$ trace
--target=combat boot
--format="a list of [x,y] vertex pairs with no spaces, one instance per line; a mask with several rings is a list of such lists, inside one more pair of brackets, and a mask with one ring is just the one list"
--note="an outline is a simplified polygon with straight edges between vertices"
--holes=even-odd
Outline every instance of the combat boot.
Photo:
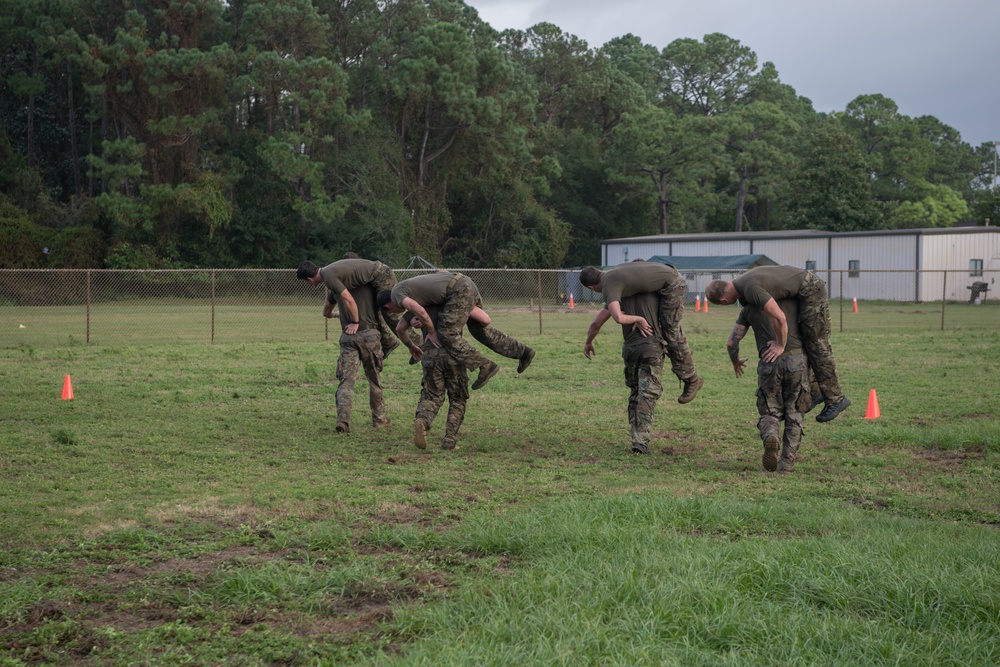
[[696,396],[701,387],[704,385],[704,379],[697,375],[694,375],[684,380],[684,391],[678,398],[678,403],[685,404],[691,402]]
[[481,367],[479,375],[471,387],[473,390],[477,390],[481,388],[495,375],[499,372],[500,368],[495,362],[489,361],[485,366]]
[[421,419],[416,419],[414,422],[414,444],[419,449],[426,449],[427,444],[427,440],[426,436],[428,428],[426,424]]
[[764,438],[764,451],[762,459],[762,464],[764,469],[770,472],[776,471],[778,466],[779,453],[781,445],[779,438],[774,435],[769,435]]

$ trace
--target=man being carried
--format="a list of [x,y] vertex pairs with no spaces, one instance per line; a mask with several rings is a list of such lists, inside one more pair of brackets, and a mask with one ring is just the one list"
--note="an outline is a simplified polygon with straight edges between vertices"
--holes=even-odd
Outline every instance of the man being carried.
[[798,303],[798,322],[802,337],[802,343],[816,376],[826,404],[824,409],[815,419],[820,422],[831,421],[852,403],[842,391],[830,342],[831,321],[825,283],[810,271],[790,266],[762,266],[753,268],[731,281],[716,280],[709,283],[705,293],[707,299],[714,304],[727,305],[738,302],[744,306],[752,306],[761,310],[770,318],[775,335],[762,359],[770,363],[776,360],[783,352],[786,345],[789,326],[787,318],[776,302],[785,299],[796,299]]
[[705,381],[696,374],[692,355],[681,326],[686,292],[686,281],[672,266],[649,262],[634,262],[619,265],[603,272],[593,267],[588,267],[581,271],[579,278],[582,285],[596,292],[603,293],[610,316],[619,324],[636,324],[642,335],[649,336],[654,332],[649,319],[625,313],[619,302],[624,298],[642,293],[656,293],[659,297],[658,308],[652,320],[658,320],[673,372],[684,385],[684,389],[677,401],[683,404],[692,401]]
[[[329,291],[323,312],[325,317],[331,317],[334,306],[339,300],[342,305],[341,315],[346,309],[349,325],[345,331],[352,335],[357,332],[357,327],[360,321],[357,305],[349,290],[365,285],[369,286],[376,295],[383,289],[391,289],[396,283],[395,275],[392,269],[381,262],[358,258],[351,258],[336,261],[322,268],[309,261],[304,261],[297,267],[297,277],[312,284],[325,284]],[[397,323],[396,319],[383,312],[381,318],[376,313],[376,327],[380,334],[384,357],[400,344],[393,333]]]
[[[479,368],[479,374],[471,388],[475,390],[481,388],[499,371],[499,366],[472,347],[461,335],[466,323],[474,338],[502,356],[519,360],[517,372],[522,373],[532,361],[535,353],[531,348],[489,325],[469,318],[474,308],[481,311],[482,301],[478,288],[470,278],[460,273],[440,271],[413,277],[398,283],[390,290],[383,290],[378,295],[378,305],[389,313],[399,315],[406,311],[412,312],[421,323],[425,338],[435,347],[447,347],[458,362],[468,368]],[[412,356],[419,359],[421,354],[420,346],[400,334],[401,327],[397,326],[396,333],[410,349]],[[437,326],[431,319],[426,310],[427,306],[441,306]]]

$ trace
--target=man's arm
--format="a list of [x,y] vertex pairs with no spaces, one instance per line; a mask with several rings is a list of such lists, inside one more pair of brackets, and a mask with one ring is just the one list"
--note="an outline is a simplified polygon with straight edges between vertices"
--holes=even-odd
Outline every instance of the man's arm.
[[775,361],[784,351],[787,341],[788,326],[785,314],[775,300],[771,298],[764,304],[763,311],[771,320],[773,332],[776,338],[775,340],[769,342],[767,349],[761,358],[765,361],[770,363]]
[[607,320],[611,318],[611,313],[607,308],[603,308],[597,314],[589,327],[583,350],[586,358],[591,359],[596,352],[593,343],[600,330]]
[[356,302],[348,289],[344,289],[339,295],[339,300],[349,317],[350,323],[344,330],[346,334],[351,335],[356,334],[358,330],[360,321],[359,313]]
[[727,340],[727,350],[733,366],[736,377],[741,377],[744,371],[747,360],[746,358],[740,359],[739,354],[739,346],[740,342],[745,336],[748,330],[746,326],[737,323],[734,326]]
[[412,321],[407,321],[406,316],[399,319],[395,331],[396,335],[409,350],[412,357],[420,361],[423,355],[422,348],[412,341],[407,331],[412,327]]
[[470,313],[469,318],[485,326],[489,326],[491,323],[491,319],[487,313],[483,309],[478,306],[475,306]]
[[421,321],[425,337],[436,347],[440,348],[442,346],[439,340],[431,318],[424,307],[410,297],[405,297],[400,304],[405,309],[410,312]]
[[644,337],[648,337],[652,335],[653,329],[643,317],[635,315],[627,315],[621,309],[620,301],[613,301],[605,307],[609,312],[610,316],[617,323],[623,325],[631,324],[638,325],[638,329]]

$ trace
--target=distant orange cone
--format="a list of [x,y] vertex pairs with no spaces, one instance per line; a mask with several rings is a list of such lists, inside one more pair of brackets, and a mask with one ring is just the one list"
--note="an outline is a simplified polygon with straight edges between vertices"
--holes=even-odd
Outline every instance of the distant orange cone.
[[877,395],[874,388],[870,390],[868,403],[865,418],[868,419],[880,418],[880,410]]
[[702,311],[703,313],[707,313],[709,309],[708,306],[709,306],[709,302],[707,298],[707,296],[703,301],[702,307]]
[[72,385],[71,378],[69,374],[67,374],[64,379],[64,384],[61,397],[62,400],[70,400],[74,399],[74,395]]
[[568,304],[569,309],[574,309],[575,306],[573,293],[571,292],[569,296],[569,306]]
[[853,299],[853,311],[854,313],[858,313],[858,307],[857,298],[856,295]]
[[695,308],[695,312],[700,312],[701,310],[701,305],[700,294],[696,294]]

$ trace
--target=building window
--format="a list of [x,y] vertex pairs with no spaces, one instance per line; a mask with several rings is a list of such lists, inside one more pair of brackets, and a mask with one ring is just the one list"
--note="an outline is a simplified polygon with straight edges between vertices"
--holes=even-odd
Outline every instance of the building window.
[[860,277],[860,260],[849,260],[848,265],[849,272],[848,277],[851,278],[855,278]]
[[815,272],[816,268],[816,261],[814,260],[807,260],[805,266],[806,271]]
[[970,276],[983,276],[983,259],[970,259]]

